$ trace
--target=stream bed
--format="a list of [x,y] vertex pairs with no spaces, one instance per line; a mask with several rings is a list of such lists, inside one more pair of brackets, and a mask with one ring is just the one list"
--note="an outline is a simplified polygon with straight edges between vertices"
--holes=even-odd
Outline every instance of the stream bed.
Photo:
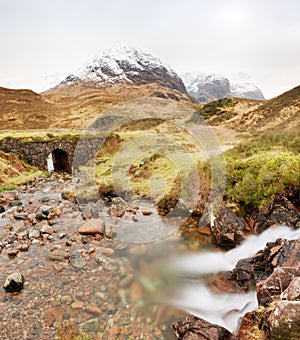
[[[126,232],[125,225],[129,228],[130,240],[134,239],[134,229],[145,228],[153,235],[166,227],[166,237],[153,238],[152,242],[140,243],[143,232],[138,232],[137,242],[128,242],[102,235],[83,235],[78,232],[79,227],[88,221],[86,207],[77,203],[75,199],[64,199],[62,193],[72,189],[73,183],[72,178],[53,175],[49,178],[42,178],[37,182],[20,187],[16,192],[3,194],[2,199],[6,211],[0,214],[1,241],[0,268],[0,281],[4,282],[5,278],[13,272],[20,272],[25,278],[24,289],[19,293],[7,293],[2,289],[0,302],[1,316],[0,339],[36,339],[40,340],[59,339],[73,331],[85,332],[93,339],[176,339],[170,327],[171,323],[190,313],[235,331],[241,316],[257,307],[255,296],[253,292],[244,295],[214,294],[206,287],[203,278],[220,271],[231,270],[239,259],[252,255],[264,246],[266,242],[282,236],[292,239],[300,236],[298,232],[285,227],[272,228],[258,237],[252,235],[240,246],[226,253],[214,250],[211,244],[207,243],[204,251],[196,253],[189,251],[180,238],[176,230],[167,230],[171,226],[164,225],[155,209],[146,202],[140,202],[139,212],[134,215],[127,213],[121,217],[111,216],[104,208],[101,213],[107,228],[113,225],[121,234]],[[37,212],[47,210],[47,206],[52,216],[37,221]]]

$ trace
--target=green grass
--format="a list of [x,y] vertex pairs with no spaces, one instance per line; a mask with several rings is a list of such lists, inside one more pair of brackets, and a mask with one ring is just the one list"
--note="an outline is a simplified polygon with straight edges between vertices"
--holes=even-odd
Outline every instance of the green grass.
[[277,196],[284,195],[288,192],[295,192],[299,191],[300,175],[300,133],[294,134],[283,134],[265,135],[253,140],[249,140],[237,147],[225,153],[227,165],[227,180],[226,199],[237,203],[246,208],[262,209],[270,204]]
[[38,176],[43,175],[43,171],[31,166],[20,160],[16,156],[5,153],[0,150],[0,191],[7,190],[11,190],[15,189],[16,185],[24,184],[33,180]]
[[[167,195],[173,195],[175,192],[174,187],[177,186],[178,178],[188,178],[192,168],[196,168],[200,159],[206,157],[196,148],[192,138],[187,132],[172,130],[168,123],[151,127],[147,132],[138,130],[130,131],[126,129],[110,135],[101,148],[95,161],[95,168],[83,167],[81,169],[86,179],[81,187],[77,189],[77,195],[83,199],[96,194],[95,190],[91,190],[92,187],[99,188],[99,192],[103,195],[115,192],[129,192],[134,195],[139,196],[146,196],[155,202],[157,202]],[[166,128],[169,133],[166,133]]]

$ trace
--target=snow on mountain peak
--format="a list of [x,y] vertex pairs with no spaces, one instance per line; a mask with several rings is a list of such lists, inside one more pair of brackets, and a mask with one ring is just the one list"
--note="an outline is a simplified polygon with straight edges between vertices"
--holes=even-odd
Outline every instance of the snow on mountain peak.
[[134,47],[123,46],[116,49],[105,50],[100,56],[95,57],[81,69],[74,74],[69,75],[62,83],[58,84],[62,86],[80,83],[92,83],[96,85],[110,85],[125,82],[139,84],[143,84],[153,82],[159,82],[168,84],[171,88],[179,90],[180,92],[187,93],[181,80],[175,72],[168,65],[163,63],[159,58],[155,57],[151,54]]
[[240,98],[245,98],[263,100],[264,97],[260,89],[251,81],[250,76],[244,73],[236,73],[226,76],[220,74],[208,73],[186,73],[181,76],[189,94],[201,102],[206,102],[230,96]]
[[244,98],[248,98],[264,100],[264,97],[261,91],[252,81],[249,75],[241,72],[237,73],[234,73],[229,76],[230,80],[230,89],[233,95],[234,96]]

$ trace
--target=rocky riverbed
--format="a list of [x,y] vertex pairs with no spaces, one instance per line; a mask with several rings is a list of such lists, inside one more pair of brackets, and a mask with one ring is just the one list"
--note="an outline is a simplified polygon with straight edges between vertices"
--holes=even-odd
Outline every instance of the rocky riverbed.
[[[69,333],[78,331],[89,335],[91,339],[162,339],[168,336],[170,322],[180,315],[178,311],[156,304],[150,303],[152,294],[155,289],[155,282],[149,279],[153,265],[153,257],[157,259],[155,247],[121,242],[114,239],[116,230],[113,225],[107,225],[105,230],[103,221],[97,217],[98,211],[94,203],[79,205],[74,198],[66,199],[64,193],[73,189],[72,177],[53,175],[49,178],[42,178],[31,184],[25,185],[14,191],[2,192],[0,227],[1,260],[0,279],[3,283],[10,274],[20,272],[25,278],[24,288],[19,292],[8,292],[3,290],[1,300],[1,318],[0,339],[58,339]],[[152,214],[144,209],[139,215],[145,218]],[[176,237],[171,238],[169,245],[176,241]],[[112,219],[117,222],[119,218],[113,215]]]
[[[259,248],[260,252],[237,262],[241,257],[236,257],[233,267],[222,270],[222,266],[206,274],[192,278],[195,285],[204,285],[214,293],[243,294],[256,290],[260,307],[241,308],[240,317],[249,312],[242,320],[240,331],[230,330],[193,316],[184,319],[184,313],[193,310],[192,305],[173,304],[175,294],[180,295],[182,282],[177,278],[181,275],[168,268],[175,254],[183,256],[187,251],[177,232],[171,233],[168,225],[161,224],[156,209],[142,201],[139,206],[127,206],[117,197],[109,208],[102,201],[80,203],[68,193],[73,191],[75,180],[71,176],[54,174],[48,178],[41,178],[16,190],[1,192],[0,215],[0,280],[4,286],[9,275],[20,273],[24,280],[21,289],[3,289],[0,303],[1,315],[0,339],[67,339],[79,333],[86,334],[92,339],[192,339],[265,339],[264,334],[275,337],[280,326],[285,333],[291,329],[297,337],[299,319],[294,312],[292,323],[286,323],[284,308],[299,310],[299,272],[299,239],[292,241],[283,239]],[[217,218],[215,226],[212,230],[216,244],[231,248],[242,241],[250,227],[224,208]],[[208,227],[197,230],[203,245],[210,249],[212,236]],[[140,235],[145,235],[146,240],[166,227],[166,238],[145,244],[140,244]],[[134,230],[149,225],[153,228],[137,232],[136,243]],[[202,307],[203,297],[195,297],[193,302]],[[276,275],[289,277],[282,287],[282,280],[276,279]],[[127,230],[132,242],[122,242]],[[199,263],[190,261],[192,267],[200,269]],[[217,251],[221,258],[231,253],[223,253]],[[249,333],[258,337],[245,337]],[[122,229],[121,225],[126,225],[129,229]],[[275,319],[280,312],[281,320]],[[208,260],[210,269],[214,264]],[[224,315],[230,314],[230,310],[226,310]],[[219,309],[223,308],[221,299]],[[277,285],[274,289],[274,279]]]

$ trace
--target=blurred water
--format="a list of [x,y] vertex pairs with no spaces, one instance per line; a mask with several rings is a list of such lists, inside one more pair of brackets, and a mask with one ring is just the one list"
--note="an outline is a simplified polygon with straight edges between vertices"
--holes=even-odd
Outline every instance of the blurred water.
[[245,294],[217,294],[210,291],[206,286],[203,279],[208,275],[224,271],[232,270],[240,259],[252,256],[258,251],[264,248],[267,242],[275,241],[279,238],[283,238],[291,240],[300,238],[300,230],[293,230],[286,226],[278,226],[270,228],[258,236],[250,236],[239,246],[232,250],[225,252],[202,251],[202,252],[177,256],[174,256],[168,266],[169,270],[176,278],[176,287],[171,295],[165,301],[173,306],[211,322],[222,326],[231,331],[235,331],[238,328],[240,319],[246,312],[257,309],[256,291]]

